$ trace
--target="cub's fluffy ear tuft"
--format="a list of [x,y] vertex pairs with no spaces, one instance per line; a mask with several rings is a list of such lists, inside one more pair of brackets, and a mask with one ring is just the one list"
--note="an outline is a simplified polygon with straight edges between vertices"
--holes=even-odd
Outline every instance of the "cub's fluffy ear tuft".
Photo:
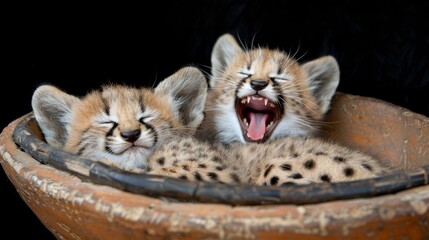
[[338,64],[335,58],[331,56],[325,56],[303,64],[302,66],[304,70],[307,74],[310,86],[321,108],[322,114],[325,114],[329,109],[333,95],[334,95],[339,84],[340,76],[340,72]]
[[48,144],[55,147],[61,148],[63,147],[68,136],[68,131],[72,116],[72,109],[75,104],[80,101],[77,97],[70,95],[51,85],[40,85],[34,92],[32,98],[32,108],[37,122],[43,133]]
[[176,110],[176,116],[179,117],[184,125],[191,128],[196,128],[202,121],[204,117],[204,109],[207,93],[207,80],[201,71],[195,67],[184,67],[179,70],[158,84],[159,85],[155,88],[155,92],[169,96],[169,100],[172,105],[174,110]]
[[224,34],[218,38],[214,46],[212,51],[211,58],[212,69],[211,71],[212,77],[210,81],[210,87],[214,87],[215,81],[221,77],[220,74],[224,72],[226,67],[230,65],[235,56],[239,53],[243,51],[235,39],[231,34]]

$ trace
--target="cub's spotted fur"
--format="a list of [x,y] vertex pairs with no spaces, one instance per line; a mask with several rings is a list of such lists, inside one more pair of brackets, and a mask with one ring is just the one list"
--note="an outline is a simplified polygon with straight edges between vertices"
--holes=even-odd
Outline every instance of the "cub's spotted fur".
[[[210,145],[193,146],[191,141],[182,141],[180,148],[188,150],[178,152],[174,149],[178,149],[177,144],[172,143],[164,147],[164,151],[157,151],[149,163],[151,173],[195,181],[217,182],[237,184],[242,183],[247,183],[259,185],[278,185],[290,183],[297,184],[304,184],[318,182],[341,182],[376,177],[388,173],[390,169],[374,158],[361,152],[316,138],[286,137],[272,140],[264,144],[252,143],[245,144],[235,143],[227,145],[217,145],[217,149],[210,149]],[[176,157],[180,154],[181,158]]]
[[264,142],[271,139],[289,136],[308,136],[317,130],[317,125],[329,109],[331,100],[339,83],[339,68],[335,59],[329,55],[303,64],[300,64],[286,53],[266,48],[259,48],[244,50],[239,46],[233,36],[226,34],[218,39],[213,49],[211,60],[212,68],[208,98],[205,112],[206,116],[200,128],[198,137],[208,141],[229,143],[234,142]]
[[35,117],[44,135],[47,142],[51,145],[87,158],[102,161],[128,171],[139,172],[146,171],[148,157],[158,148],[169,142],[181,141],[182,137],[195,134],[195,130],[204,117],[203,112],[207,89],[207,84],[204,75],[196,68],[188,67],[180,70],[160,83],[155,89],[133,88],[128,86],[114,85],[105,86],[100,90],[92,92],[81,98],[70,95],[53,86],[43,85],[37,88],[33,94],[32,105]]

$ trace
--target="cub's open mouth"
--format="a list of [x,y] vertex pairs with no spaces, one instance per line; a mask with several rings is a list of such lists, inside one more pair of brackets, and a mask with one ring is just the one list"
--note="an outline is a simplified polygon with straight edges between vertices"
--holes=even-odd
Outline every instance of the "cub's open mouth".
[[281,104],[273,102],[266,98],[262,96],[258,95],[254,95],[248,96],[236,100],[235,107],[237,115],[238,116],[242,132],[245,140],[252,142],[265,142],[270,136],[274,130],[281,118],[283,113],[283,107]]

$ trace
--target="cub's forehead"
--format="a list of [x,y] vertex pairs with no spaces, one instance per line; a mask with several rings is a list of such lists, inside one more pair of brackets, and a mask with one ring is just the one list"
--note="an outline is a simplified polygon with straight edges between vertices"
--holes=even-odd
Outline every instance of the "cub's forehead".
[[148,109],[154,110],[159,109],[165,109],[167,112],[170,108],[166,96],[159,94],[157,94],[151,89],[119,85],[111,85],[107,86],[103,86],[101,89],[92,92],[83,98],[81,104],[78,108],[82,114],[98,114],[103,112],[108,115],[112,114],[141,113]]
[[287,53],[276,49],[261,48],[259,49],[255,49],[248,51],[244,51],[237,55],[234,62],[231,65],[229,69],[233,71],[238,71],[252,74],[257,72],[263,74],[280,74],[286,72],[290,73],[295,71],[299,66],[296,60]]
[[259,48],[260,49],[255,49],[248,51],[244,51],[237,55],[236,62],[240,65],[244,65],[251,69],[252,66],[263,64],[267,64],[284,66],[288,66],[295,65],[296,63],[295,59],[287,53],[283,51],[277,49]]
[[114,85],[110,85],[108,86],[103,86],[101,92],[101,96],[104,100],[111,101],[135,101],[143,97],[144,93],[144,89],[135,88],[130,86]]
[[100,90],[95,90],[83,97],[81,103],[80,108],[86,108],[87,111],[97,111],[103,109],[111,108],[115,106],[132,107],[138,106],[144,100],[147,90],[130,87],[114,85],[110,85],[108,86],[103,86]]

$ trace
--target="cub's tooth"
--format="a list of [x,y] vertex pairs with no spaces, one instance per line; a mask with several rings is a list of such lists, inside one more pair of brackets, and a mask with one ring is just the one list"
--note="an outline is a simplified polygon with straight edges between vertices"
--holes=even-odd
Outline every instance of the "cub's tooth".
[[271,121],[268,125],[268,127],[271,127],[273,125],[273,121]]
[[275,105],[272,103],[270,103],[270,107],[275,108]]
[[249,124],[248,123],[246,118],[243,118],[243,123],[244,123],[247,128]]
[[251,97],[252,96],[247,96],[247,103],[250,103]]
[[242,104],[245,104],[246,103],[246,99],[244,97],[241,101]]
[[268,99],[265,99],[264,104],[265,102],[265,106],[267,106],[268,102]]

